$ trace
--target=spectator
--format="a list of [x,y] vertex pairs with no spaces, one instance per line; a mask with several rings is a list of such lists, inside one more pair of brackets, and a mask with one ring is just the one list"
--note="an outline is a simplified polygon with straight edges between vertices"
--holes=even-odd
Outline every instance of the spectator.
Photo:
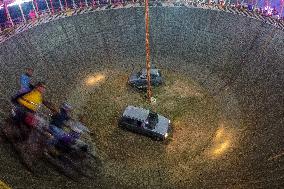
[[248,10],[249,11],[253,11],[253,7],[254,8],[252,4],[248,4],[248,8],[247,6]]
[[274,15],[278,15],[278,12],[275,7],[274,7],[272,11],[273,16]]
[[21,94],[26,93],[32,90],[33,89],[33,85],[31,83],[31,79],[33,75],[33,69],[31,68],[27,68],[26,71],[26,73],[22,75],[21,74],[20,80],[20,84],[21,88],[19,92]]
[[35,20],[36,19],[36,15],[34,10],[32,10],[29,12],[29,16],[31,20]]

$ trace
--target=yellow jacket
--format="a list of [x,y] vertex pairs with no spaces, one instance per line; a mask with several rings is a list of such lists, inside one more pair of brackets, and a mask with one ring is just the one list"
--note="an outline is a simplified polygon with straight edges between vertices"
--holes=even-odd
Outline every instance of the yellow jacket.
[[19,98],[17,101],[18,101],[18,103],[22,105],[28,109],[33,111],[37,111],[38,107],[39,108],[43,101],[42,93],[36,89],[33,90]]

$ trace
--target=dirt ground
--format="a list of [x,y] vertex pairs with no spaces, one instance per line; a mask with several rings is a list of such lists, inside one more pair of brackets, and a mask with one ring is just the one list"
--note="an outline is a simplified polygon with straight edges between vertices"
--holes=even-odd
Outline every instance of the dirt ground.
[[[202,178],[207,178],[209,174],[218,170],[236,168],[238,160],[229,155],[237,147],[238,130],[227,121],[219,110],[218,105],[209,95],[186,75],[181,75],[169,70],[163,70],[162,73],[165,79],[165,84],[152,90],[157,101],[155,105],[149,105],[146,100],[144,92],[140,92],[128,86],[127,81],[130,71],[103,69],[87,76],[84,80],[80,80],[68,96],[69,101],[75,108],[74,115],[83,114],[86,119],[86,124],[94,134],[93,138],[103,159],[103,174],[96,180],[85,180],[79,183],[72,181],[56,172],[53,168],[45,164],[41,165],[42,175],[34,175],[27,171],[20,162],[7,142],[0,140],[1,146],[1,162],[6,162],[1,164],[1,179],[13,188],[61,188],[65,187],[72,188],[119,188],[169,188],[178,187],[182,188],[193,187],[201,183]],[[117,125],[118,120],[127,105],[133,105],[152,109],[169,118],[173,125],[173,132],[168,141],[164,142],[155,141],[150,138],[119,129]]]

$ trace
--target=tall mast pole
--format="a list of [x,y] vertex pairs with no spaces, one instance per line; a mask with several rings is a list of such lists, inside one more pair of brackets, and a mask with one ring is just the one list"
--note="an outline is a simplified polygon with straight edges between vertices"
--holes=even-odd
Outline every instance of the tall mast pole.
[[147,98],[150,103],[151,101],[152,94],[151,85],[150,70],[151,66],[150,59],[150,52],[149,35],[149,13],[148,0],[145,0],[145,21],[146,37],[145,41],[146,47],[146,62],[147,80]]

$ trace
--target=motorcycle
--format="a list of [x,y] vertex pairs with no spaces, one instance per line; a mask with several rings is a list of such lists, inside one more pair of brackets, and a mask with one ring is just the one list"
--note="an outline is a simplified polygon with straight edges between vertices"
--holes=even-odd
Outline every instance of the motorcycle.
[[[32,113],[24,111],[21,107],[14,104],[12,104],[10,120],[14,124],[11,124],[4,129],[4,133],[11,142],[22,158],[28,169],[34,172],[33,165],[39,158],[43,157],[60,172],[69,178],[76,180],[82,176],[92,178],[101,173],[102,162],[100,157],[99,157],[94,144],[91,139],[88,133],[84,133],[85,137],[74,138],[74,140],[68,142],[61,140],[55,145],[51,145],[47,143],[55,137],[51,131],[49,123],[51,116],[50,112],[42,112]],[[33,149],[28,146],[31,144],[37,146],[38,152],[33,154],[28,152],[33,152]],[[20,139],[21,140],[15,140],[15,138]],[[54,153],[55,150],[57,154]]]

